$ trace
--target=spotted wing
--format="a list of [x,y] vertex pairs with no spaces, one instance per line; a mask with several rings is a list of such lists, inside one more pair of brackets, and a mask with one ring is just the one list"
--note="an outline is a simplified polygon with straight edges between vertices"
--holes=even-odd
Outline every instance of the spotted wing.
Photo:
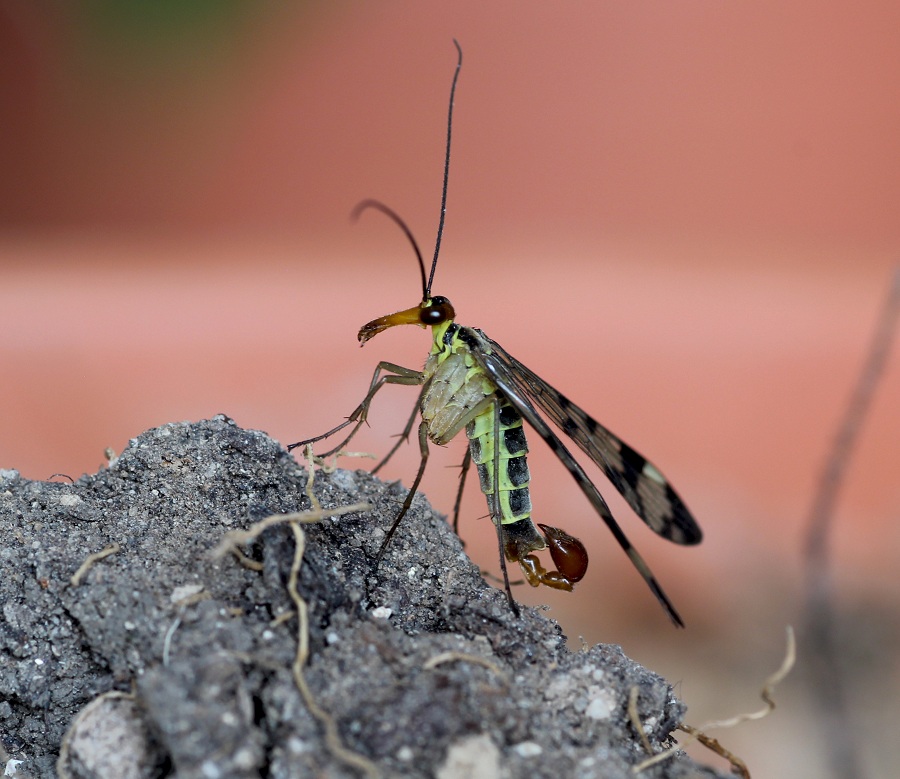
[[501,373],[542,411],[595,462],[642,520],[659,535],[676,543],[688,545],[700,543],[703,533],[682,500],[659,470],[648,460],[612,433],[520,362],[506,352],[503,348],[479,331],[488,352],[486,369],[492,374]]
[[474,359],[490,378],[498,392],[502,393],[528,423],[541,437],[570,473],[599,516],[604,522],[676,626],[683,627],[683,622],[649,567],[617,523],[603,497],[582,467],[536,409],[529,398],[529,394],[517,380],[510,367],[509,356],[478,331],[466,328],[462,336]]

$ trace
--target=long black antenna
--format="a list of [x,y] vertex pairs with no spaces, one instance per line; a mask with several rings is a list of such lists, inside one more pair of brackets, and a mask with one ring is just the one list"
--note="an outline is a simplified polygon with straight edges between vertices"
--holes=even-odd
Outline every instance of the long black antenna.
[[451,87],[448,117],[446,148],[443,181],[440,216],[433,259],[430,272],[423,299],[427,299],[430,293],[441,243],[445,219],[449,172],[453,112],[455,91],[462,63],[462,51],[457,39],[452,39],[458,53],[458,60]]
[[364,210],[371,208],[379,211],[391,218],[403,231],[415,252],[420,270],[423,292],[423,301],[428,297],[423,256],[415,239],[410,229],[404,221],[397,213],[380,201],[372,199],[367,199],[362,201],[355,207],[351,213],[351,217],[355,222]]

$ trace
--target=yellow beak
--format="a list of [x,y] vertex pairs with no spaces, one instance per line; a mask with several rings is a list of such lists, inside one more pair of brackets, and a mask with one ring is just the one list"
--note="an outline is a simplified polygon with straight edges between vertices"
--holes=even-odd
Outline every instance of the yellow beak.
[[377,334],[384,330],[397,325],[418,325],[424,328],[426,326],[421,320],[420,316],[422,308],[421,304],[412,308],[381,317],[368,323],[361,328],[358,334],[358,339],[361,345]]

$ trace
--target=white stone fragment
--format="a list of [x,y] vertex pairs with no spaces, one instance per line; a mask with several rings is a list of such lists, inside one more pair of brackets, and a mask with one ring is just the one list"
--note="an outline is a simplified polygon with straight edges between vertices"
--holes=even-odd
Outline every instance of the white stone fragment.
[[436,771],[436,779],[498,779],[501,775],[501,756],[499,750],[487,734],[483,734],[464,738],[450,745],[443,763]]

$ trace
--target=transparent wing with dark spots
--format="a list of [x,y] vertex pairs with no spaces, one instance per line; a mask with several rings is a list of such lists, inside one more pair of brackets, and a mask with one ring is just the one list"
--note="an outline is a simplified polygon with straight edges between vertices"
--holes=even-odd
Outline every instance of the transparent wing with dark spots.
[[501,365],[519,391],[528,397],[603,470],[607,477],[643,521],[660,536],[680,544],[698,544],[702,538],[702,532],[682,500],[659,470],[648,460],[625,443],[489,338],[478,331],[497,363]]
[[494,384],[498,393],[502,394],[541,437],[570,473],[597,513],[606,525],[674,623],[683,628],[683,622],[649,567],[617,523],[599,491],[587,475],[582,467],[532,404],[528,396],[516,381],[508,363],[495,352],[485,351],[492,348],[480,332],[467,329],[468,344],[472,355]]

